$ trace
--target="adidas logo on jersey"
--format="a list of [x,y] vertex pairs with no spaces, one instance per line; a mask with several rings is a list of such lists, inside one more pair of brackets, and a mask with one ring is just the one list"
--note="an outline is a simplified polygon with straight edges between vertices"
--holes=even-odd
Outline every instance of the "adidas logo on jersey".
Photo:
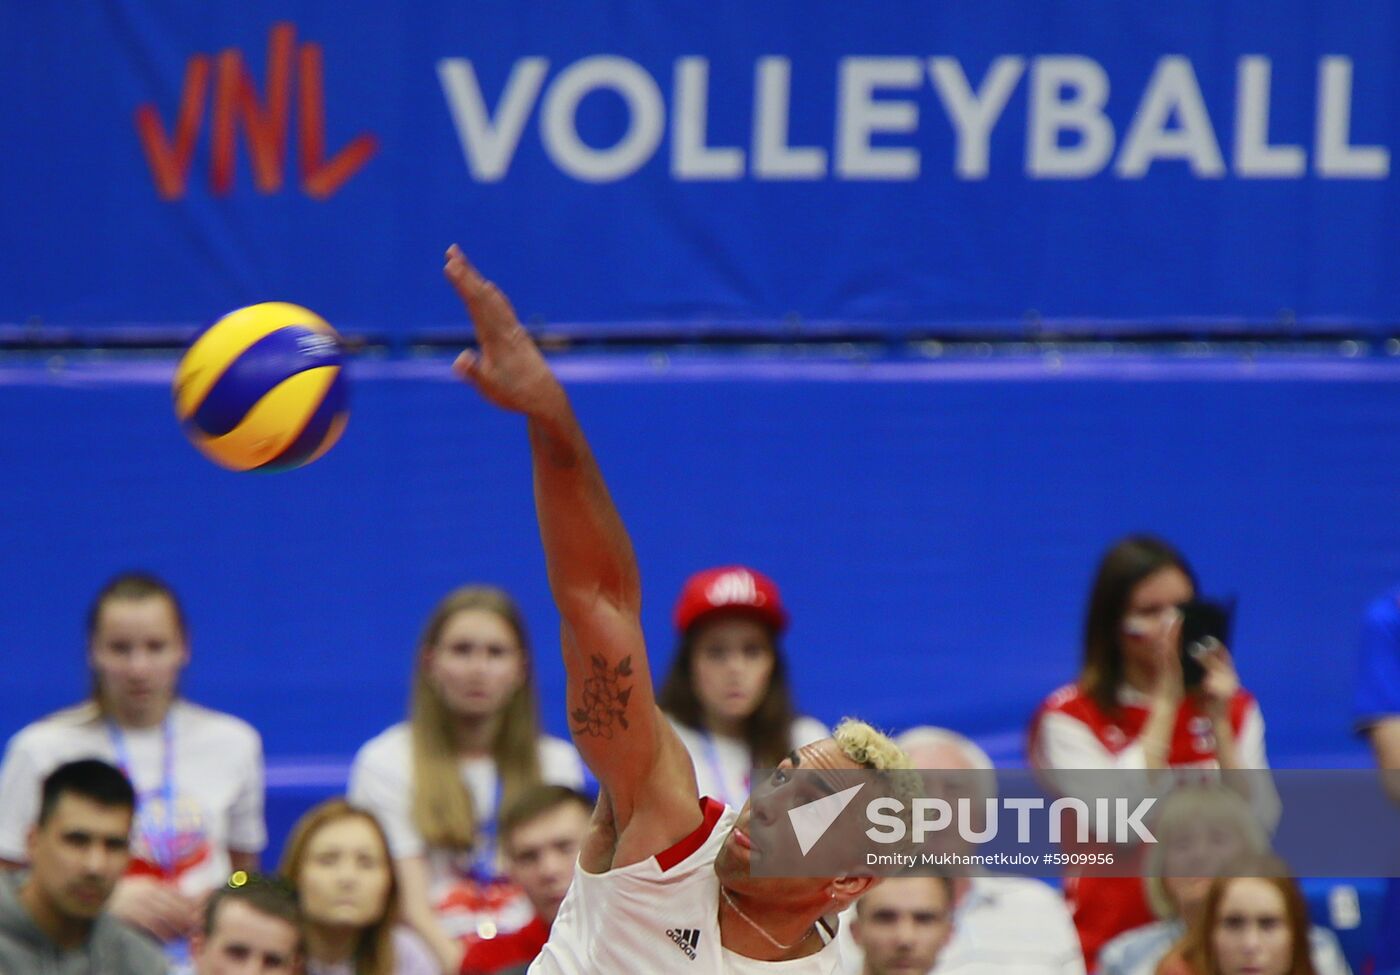
[[685,954],[692,961],[696,959],[696,954],[701,932],[697,929],[668,929],[666,934]]

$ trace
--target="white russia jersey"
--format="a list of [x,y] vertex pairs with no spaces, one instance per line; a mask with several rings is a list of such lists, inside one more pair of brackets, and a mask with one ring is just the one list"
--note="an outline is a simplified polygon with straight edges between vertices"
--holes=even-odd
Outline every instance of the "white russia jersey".
[[703,822],[695,832],[659,855],[597,875],[578,868],[542,951],[528,970],[528,975],[660,975],[664,973],[702,975],[840,975],[840,948],[833,938],[815,955],[785,962],[761,962],[727,951],[721,944],[718,913],[720,890],[713,864],[738,814],[714,799],[702,799]]

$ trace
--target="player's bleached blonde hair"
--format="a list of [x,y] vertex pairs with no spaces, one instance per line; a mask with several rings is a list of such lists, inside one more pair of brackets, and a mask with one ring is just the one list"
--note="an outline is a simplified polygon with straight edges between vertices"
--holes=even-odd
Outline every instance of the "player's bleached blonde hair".
[[854,718],[847,717],[840,722],[831,735],[844,754],[854,762],[870,769],[881,771],[910,768],[909,758],[892,738],[864,722]]
[[[883,793],[899,800],[903,818],[908,819],[912,814],[913,800],[923,794],[922,781],[918,773],[912,770],[909,757],[892,738],[860,720],[847,717],[838,724],[832,735],[838,746],[847,757],[865,768],[890,774],[881,776]],[[906,828],[905,840],[889,848],[887,852],[908,852],[913,849],[912,830]],[[859,874],[863,872],[856,866],[854,873]]]

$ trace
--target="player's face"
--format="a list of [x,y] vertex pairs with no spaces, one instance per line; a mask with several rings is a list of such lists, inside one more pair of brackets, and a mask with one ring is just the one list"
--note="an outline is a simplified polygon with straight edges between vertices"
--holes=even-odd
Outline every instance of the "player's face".
[[435,645],[429,649],[426,661],[430,677],[451,712],[462,717],[486,717],[499,713],[523,682],[525,673],[524,652],[509,624],[499,616],[487,610],[471,609],[455,613],[445,623]]
[[1230,881],[1222,897],[1214,929],[1210,933],[1221,975],[1286,975],[1291,965],[1293,947],[1284,895],[1269,882],[1258,878],[1238,878]]
[[291,975],[299,970],[298,945],[300,936],[295,926],[283,919],[264,914],[245,903],[233,899],[220,904],[216,914],[214,928],[207,938],[196,936],[191,943],[196,975]]
[[947,884],[940,879],[929,877],[890,878],[868,891],[858,902],[857,917],[852,929],[853,938],[865,950],[865,975],[925,975],[934,965],[952,930],[952,907]]
[[101,607],[90,647],[89,657],[101,694],[119,722],[134,725],[149,725],[162,719],[174,698],[180,673],[189,661],[188,648],[174,609],[168,599],[158,595],[133,599],[109,599]]
[[79,795],[63,794],[59,799],[48,821],[32,830],[28,845],[32,879],[49,905],[62,916],[85,920],[95,918],[101,911],[128,864],[132,811],[126,808],[105,806]]
[[372,826],[362,818],[355,816],[335,820],[318,829],[308,843],[304,862],[301,867],[298,886],[302,907],[307,920],[316,924],[343,927],[366,927],[379,921],[384,915],[391,882],[391,869],[386,851]]
[[[775,904],[799,903],[814,899],[830,899],[831,878],[751,876],[751,866],[755,853],[751,832],[755,814],[750,799],[740,812],[715,861],[715,868],[721,884],[729,890],[757,901]],[[804,746],[782,761],[773,773],[774,781],[769,783],[771,800],[762,804],[758,816],[781,815],[775,810],[794,808],[829,794],[811,775],[791,775],[793,769],[812,770],[854,770],[862,768],[845,755],[833,739],[828,738]],[[763,855],[785,862],[800,862],[801,855],[794,841],[791,849],[759,851]],[[792,830],[775,829],[772,821],[762,821],[765,836],[793,837]],[[860,837],[851,837],[852,849]],[[794,791],[789,795],[783,791],[790,788]],[[829,833],[823,841],[832,841]]]
[[697,696],[707,718],[728,722],[743,720],[755,712],[767,691],[776,660],[769,630],[757,621],[739,616],[721,616],[698,624],[693,640],[691,675]]
[[1175,566],[1167,566],[1144,578],[1131,591],[1120,627],[1120,637],[1126,664],[1137,668],[1147,675],[1155,674],[1161,646],[1168,634],[1177,607],[1193,598],[1194,590],[1188,576]]
[[552,920],[568,890],[574,874],[580,848],[589,826],[590,812],[579,803],[568,802],[516,827],[505,844],[506,866],[510,878],[524,890],[539,915],[547,920]]

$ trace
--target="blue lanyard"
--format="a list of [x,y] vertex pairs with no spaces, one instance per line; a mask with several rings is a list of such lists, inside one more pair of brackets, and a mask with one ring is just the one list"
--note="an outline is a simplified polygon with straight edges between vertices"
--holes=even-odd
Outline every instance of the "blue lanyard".
[[[175,827],[175,739],[172,713],[168,712],[162,724],[163,752],[162,779],[157,791],[163,802],[165,826],[157,829],[153,817],[147,814],[146,799],[149,793],[138,792],[138,811],[145,827],[146,838],[157,861],[155,865],[167,873],[173,872],[176,860],[174,839]],[[105,724],[115,755],[117,767],[136,785],[124,732],[109,718]]]
[[499,804],[502,788],[499,773],[492,778],[492,789],[487,807],[488,813],[477,826],[478,839],[472,857],[471,874],[477,879],[483,881],[493,880],[497,877],[496,862],[496,839]]
[[718,798],[727,805],[737,810],[741,808],[746,797],[740,798],[737,804],[729,793],[726,772],[721,760],[717,745],[712,734],[708,730],[702,731],[707,759],[712,771],[718,793]]

